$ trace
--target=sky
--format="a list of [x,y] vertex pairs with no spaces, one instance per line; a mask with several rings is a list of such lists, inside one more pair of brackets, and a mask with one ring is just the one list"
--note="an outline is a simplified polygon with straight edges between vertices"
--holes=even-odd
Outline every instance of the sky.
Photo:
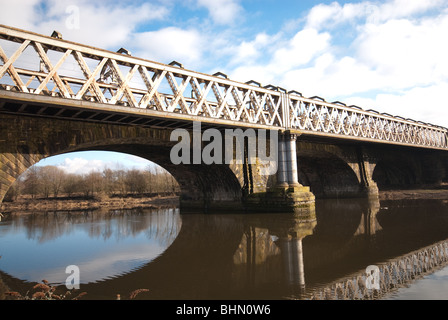
[[[307,97],[318,95],[328,101],[339,101],[378,111],[448,127],[448,104],[446,97],[448,90],[448,0],[327,1],[321,0],[280,1],[276,0],[190,0],[112,1],[90,0],[1,0],[0,23],[48,35],[54,30],[61,32],[64,39],[114,51],[124,46],[135,56],[164,63],[175,60],[182,63],[186,69],[212,74],[219,71],[228,75],[230,79],[243,82],[254,80],[264,85],[271,84],[300,92]],[[84,167],[100,167],[112,159],[117,160],[123,158],[126,166],[132,166],[136,158],[100,153],[95,160],[83,153],[46,160],[46,164],[57,163],[69,170],[77,165],[74,158],[86,160]],[[135,167],[143,166],[140,160],[134,163]]]

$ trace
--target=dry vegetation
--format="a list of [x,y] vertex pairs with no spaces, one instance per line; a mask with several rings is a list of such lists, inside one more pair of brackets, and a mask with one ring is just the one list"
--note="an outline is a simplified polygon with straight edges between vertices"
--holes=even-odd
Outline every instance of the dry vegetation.
[[408,189],[392,190],[388,190],[380,191],[379,196],[380,200],[404,200],[409,199],[413,200],[420,199],[446,200],[448,200],[448,183],[443,183],[437,186],[423,186],[419,188]]
[[154,171],[149,170],[141,171],[135,169],[127,170],[116,170],[106,169],[102,172],[91,172],[85,175],[69,174],[55,166],[37,167],[33,166],[17,179],[8,191],[0,207],[3,212],[14,210],[59,210],[82,209],[92,209],[104,207],[117,208],[132,208],[166,203],[177,199],[179,187],[176,181],[168,172],[158,169]]
[[[65,286],[54,286],[46,280],[42,280],[42,282],[35,285],[29,290],[26,293],[22,294],[16,291],[8,291],[4,292],[3,299],[8,300],[79,300],[88,294],[87,292],[79,292],[75,289],[67,290]],[[119,294],[115,295],[117,300],[126,299],[134,299],[140,294],[144,292],[148,292],[148,289],[138,289],[133,291],[127,296],[123,296],[123,297]]]

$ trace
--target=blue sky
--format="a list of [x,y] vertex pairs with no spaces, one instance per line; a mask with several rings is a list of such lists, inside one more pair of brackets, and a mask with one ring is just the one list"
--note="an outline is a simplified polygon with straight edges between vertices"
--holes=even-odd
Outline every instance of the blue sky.
[[[329,101],[337,100],[362,107],[448,127],[448,104],[445,99],[448,88],[448,0],[326,1],[312,0],[290,1],[266,0],[182,0],[124,1],[76,0],[69,1],[43,0],[1,0],[0,22],[4,24],[49,35],[55,30],[60,31],[65,39],[115,51],[121,47],[129,49],[132,55],[164,63],[174,60],[181,62],[185,68],[206,73],[224,72],[232,79],[244,82],[253,79],[265,85],[272,84],[300,92],[305,96],[319,95]],[[107,155],[96,160],[109,161],[111,156]],[[91,161],[84,154],[75,156]]]
[[84,151],[80,152],[75,152],[49,157],[42,160],[38,163],[39,166],[56,165],[68,173],[86,174],[92,171],[102,171],[105,167],[114,170],[124,169],[150,170],[154,171],[158,166],[148,160],[135,156],[127,154],[115,152],[93,151]]

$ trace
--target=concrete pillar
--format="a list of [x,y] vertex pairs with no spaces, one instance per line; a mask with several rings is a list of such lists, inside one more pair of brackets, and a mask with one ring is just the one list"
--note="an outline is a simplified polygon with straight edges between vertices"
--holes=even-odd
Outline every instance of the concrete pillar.
[[279,135],[278,144],[278,160],[277,181],[277,186],[282,188],[286,188],[289,186],[288,181],[287,173],[286,150],[284,135],[285,134],[281,134]]
[[298,181],[298,173],[296,147],[297,134],[292,133],[288,132],[279,135],[278,154],[278,163],[276,176],[277,182],[275,187],[264,193],[252,194],[245,198],[246,208],[253,210],[255,209],[272,212],[290,212],[307,214],[315,211],[315,198],[309,187],[302,186]]
[[285,137],[286,152],[288,180],[289,187],[299,187],[301,186],[298,180],[297,158],[296,145],[297,134],[287,133]]

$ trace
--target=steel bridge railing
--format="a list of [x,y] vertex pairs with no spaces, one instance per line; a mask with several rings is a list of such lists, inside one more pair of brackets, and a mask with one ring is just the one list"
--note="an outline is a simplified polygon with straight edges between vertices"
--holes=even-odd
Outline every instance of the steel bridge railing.
[[24,93],[35,96],[47,96],[68,99],[72,101],[87,101],[100,104],[127,107],[143,110],[151,117],[151,112],[180,116],[197,120],[243,124],[279,130],[297,130],[303,134],[416,146],[437,149],[448,149],[448,130],[442,127],[360,108],[355,106],[347,106],[339,102],[329,103],[318,97],[306,98],[296,91],[288,91],[271,85],[264,87],[254,81],[243,83],[230,80],[222,73],[209,75],[184,69],[181,64],[174,62],[168,65],[133,57],[124,49],[113,52],[63,40],[56,31],[51,37],[0,25],[0,99],[6,91]]

